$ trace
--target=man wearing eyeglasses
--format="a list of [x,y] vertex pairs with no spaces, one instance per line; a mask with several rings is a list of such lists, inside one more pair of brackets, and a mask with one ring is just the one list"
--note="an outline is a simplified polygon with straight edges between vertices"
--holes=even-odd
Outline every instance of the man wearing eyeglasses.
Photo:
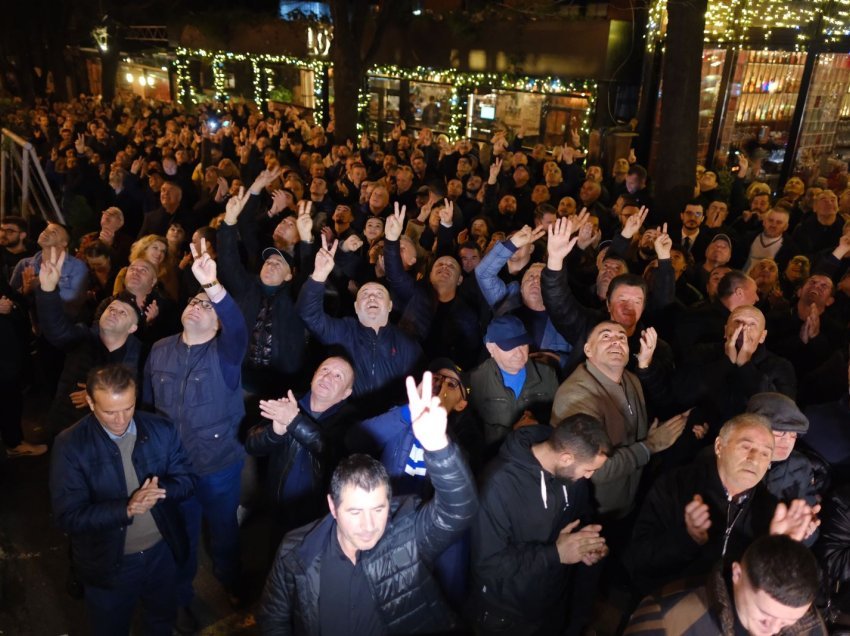
[[702,204],[695,200],[688,203],[680,216],[682,227],[680,241],[683,251],[689,254],[702,256],[713,235],[713,232],[702,232],[701,228],[704,218],[704,209]]
[[0,224],[0,254],[3,279],[8,281],[16,264],[25,257],[32,256],[34,252],[26,240],[27,236],[27,223],[22,217],[6,216]]
[[799,437],[805,435],[809,428],[809,421],[791,398],[780,393],[770,392],[764,392],[753,395],[748,401],[747,412],[762,415],[770,421],[774,437],[774,449],[769,469],[763,481],[770,492],[781,501],[787,501],[795,499],[805,499],[809,505],[814,505],[819,499],[817,488],[821,484],[817,483],[812,463],[808,457],[794,448]]
[[[413,432],[409,405],[404,404],[356,425],[346,435],[346,445],[350,453],[366,453],[381,461],[388,473],[393,493],[401,495],[416,495],[424,499],[430,498],[433,490],[425,461],[423,447]],[[464,381],[462,370],[450,358],[435,358],[428,367],[432,374],[432,391],[448,414],[447,434],[463,451],[474,474],[478,473],[482,463],[483,437],[480,427],[468,405],[468,383]],[[469,550],[468,540],[464,537],[448,548],[435,563],[435,572],[445,595],[456,609],[460,608],[466,588],[466,573]]]
[[178,572],[178,631],[189,634],[197,629],[197,621],[189,608],[193,597],[192,583],[197,567],[197,551],[202,516],[206,519],[210,532],[210,548],[214,574],[225,587],[233,604],[238,603],[237,586],[239,571],[238,523],[236,513],[240,497],[240,477],[244,460],[244,450],[237,437],[239,425],[245,413],[241,385],[241,366],[248,341],[246,324],[237,304],[218,281],[216,264],[207,252],[206,241],[202,239],[200,253],[194,245],[190,245],[193,257],[192,271],[203,290],[190,300],[182,315],[183,333],[162,339],[153,346],[145,368],[143,395],[144,402],[153,405],[158,413],[173,421],[179,430],[196,478],[195,495],[181,504],[190,540],[190,557]]

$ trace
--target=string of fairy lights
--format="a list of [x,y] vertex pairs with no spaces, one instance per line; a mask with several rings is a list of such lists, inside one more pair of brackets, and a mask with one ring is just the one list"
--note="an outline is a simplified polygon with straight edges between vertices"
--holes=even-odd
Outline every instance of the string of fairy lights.
[[[795,49],[804,50],[811,39],[816,38],[823,43],[836,43],[850,35],[850,0],[709,0],[705,16],[704,41],[713,45],[740,48],[765,46],[776,31],[794,31]],[[651,52],[662,42],[666,32],[667,0],[653,0],[649,8],[647,27],[645,37],[647,50]],[[819,33],[814,32],[819,17],[823,17]]]
[[[450,88],[449,107],[451,116],[448,135],[452,141],[465,135],[468,97],[471,92],[483,90],[518,91],[551,95],[575,95],[585,98],[589,106],[584,112],[580,133],[583,140],[588,137],[598,86],[593,80],[566,81],[555,77],[540,78],[496,73],[471,73],[448,69],[436,69],[420,66],[409,68],[392,65],[380,65],[369,68],[367,76],[380,77],[446,85]],[[317,111],[323,110],[324,72],[329,65],[327,61],[304,59],[283,55],[253,54],[178,48],[174,67],[181,100],[197,104],[197,96],[193,91],[189,66],[189,59],[201,59],[211,62],[215,99],[227,100],[227,64],[237,62],[250,62],[255,102],[260,103],[273,78],[273,71],[269,68],[269,64],[285,64],[312,71],[314,79],[313,91]],[[365,81],[358,92],[359,131],[364,131],[370,102],[370,94]]]

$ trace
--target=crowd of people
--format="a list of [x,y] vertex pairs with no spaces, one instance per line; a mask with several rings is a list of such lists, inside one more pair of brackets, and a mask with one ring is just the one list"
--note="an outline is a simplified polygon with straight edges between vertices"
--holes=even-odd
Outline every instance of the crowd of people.
[[[617,159],[610,174],[583,153],[576,135],[552,149],[501,130],[485,143],[396,126],[387,139],[342,140],[294,107],[264,112],[251,103],[210,104],[194,109],[122,95],[109,105],[91,97],[18,110],[5,123],[24,133],[36,150],[64,217],[51,222],[6,215],[0,225],[0,373],[2,440],[11,458],[51,453],[51,500],[57,524],[71,539],[72,577],[85,596],[94,634],[128,634],[136,602],[144,604],[144,634],[194,633],[199,627],[191,608],[202,524],[207,524],[213,571],[236,608],[246,602],[239,560],[240,522],[246,510],[263,506],[273,519],[268,551],[269,576],[256,612],[261,630],[270,634],[386,634],[390,633],[579,634],[588,628],[633,634],[827,633],[822,619],[840,617],[850,570],[850,454],[847,333],[850,322],[850,190],[846,171],[808,184],[794,176],[776,193],[761,179],[760,158],[742,156],[735,170],[698,168],[692,199],[679,211],[655,207],[648,172],[631,157]],[[24,387],[35,381],[53,396],[42,423],[45,439],[24,441],[21,427]],[[260,475],[264,502],[258,506],[241,487]]]

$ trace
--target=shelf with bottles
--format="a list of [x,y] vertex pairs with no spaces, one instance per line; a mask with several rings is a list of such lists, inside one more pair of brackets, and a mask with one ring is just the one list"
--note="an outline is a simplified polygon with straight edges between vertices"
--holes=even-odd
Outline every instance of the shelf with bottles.
[[800,89],[804,67],[800,65],[788,66],[764,64],[756,64],[749,66],[741,84],[741,94],[766,94],[783,93],[796,94]]
[[797,95],[785,94],[780,95],[760,94],[744,94],[739,98],[735,112],[735,124],[741,123],[754,122],[790,122],[796,105]]

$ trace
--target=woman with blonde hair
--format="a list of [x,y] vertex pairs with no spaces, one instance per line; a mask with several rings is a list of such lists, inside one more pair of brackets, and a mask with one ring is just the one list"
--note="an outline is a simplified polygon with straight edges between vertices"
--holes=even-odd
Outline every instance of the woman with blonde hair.
[[771,309],[782,309],[788,306],[788,300],[784,297],[780,284],[778,264],[773,259],[767,258],[754,261],[746,273],[756,282],[758,294],[760,301],[765,301],[769,304]]
[[[158,281],[161,285],[166,296],[176,302],[179,294],[179,283],[175,264],[169,256],[169,245],[167,239],[161,235],[149,234],[135,241],[131,247],[129,263],[141,258],[150,262],[156,267]],[[127,267],[126,266],[119,271],[116,277],[113,293],[118,294],[124,290]]]

